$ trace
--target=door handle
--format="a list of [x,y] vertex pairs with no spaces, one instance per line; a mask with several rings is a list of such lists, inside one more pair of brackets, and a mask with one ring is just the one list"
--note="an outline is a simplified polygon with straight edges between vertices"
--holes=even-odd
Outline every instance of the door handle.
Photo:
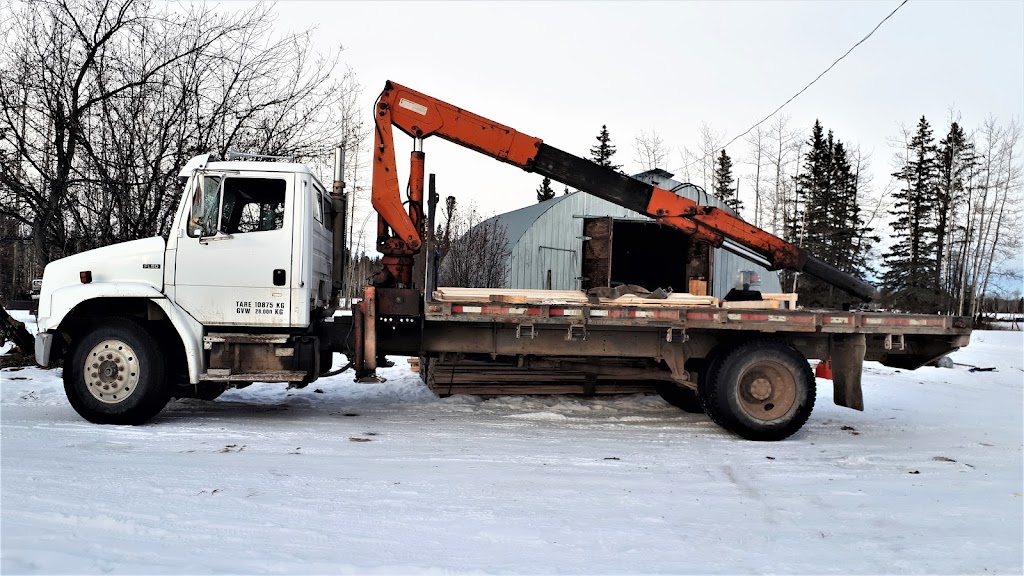
[[286,283],[286,274],[284,269],[274,269],[272,277],[274,286],[284,286]]

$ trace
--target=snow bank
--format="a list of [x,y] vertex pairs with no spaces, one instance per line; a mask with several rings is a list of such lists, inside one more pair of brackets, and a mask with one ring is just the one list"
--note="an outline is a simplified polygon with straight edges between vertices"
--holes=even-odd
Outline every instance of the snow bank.
[[785,443],[751,443],[727,434],[703,416],[683,413],[651,395],[590,399],[558,397],[433,397],[399,358],[384,384],[356,384],[345,374],[297,390],[271,384],[227,392],[217,402],[175,401],[152,424],[137,427],[97,426],[81,421],[64,400],[59,372],[32,368],[0,372],[0,570],[4,573],[696,573],[1021,573],[1024,536],[1022,438],[1023,333],[975,332],[971,346],[954,354],[956,363],[998,368],[996,372],[970,372],[967,366],[900,371],[868,363],[864,380],[867,410],[862,413],[833,406],[828,381],[820,381],[818,405],[805,428]]

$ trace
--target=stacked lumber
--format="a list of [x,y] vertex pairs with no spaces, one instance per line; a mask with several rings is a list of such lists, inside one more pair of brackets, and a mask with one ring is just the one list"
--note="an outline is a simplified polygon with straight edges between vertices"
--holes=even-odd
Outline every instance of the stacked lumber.
[[457,394],[496,395],[538,394],[542,395],[559,394],[586,394],[589,388],[593,394],[621,394],[654,392],[653,383],[641,381],[617,380],[600,376],[592,388],[587,385],[586,377],[583,373],[555,370],[543,370],[523,368],[508,365],[466,361],[456,362],[440,362],[431,359],[426,383],[433,392],[442,396]]
[[762,293],[762,299],[768,301],[777,301],[786,305],[781,307],[792,310],[797,308],[797,301],[798,293]]
[[457,303],[486,303],[490,302],[512,304],[551,305],[579,304],[650,307],[717,306],[719,302],[718,298],[682,293],[673,293],[662,299],[656,299],[627,294],[617,298],[590,298],[584,291],[564,290],[502,289],[496,288],[465,288],[443,287],[433,291],[433,298],[438,301]]
[[719,305],[719,299],[711,296],[701,296],[684,293],[673,293],[662,299],[654,299],[637,296],[625,295],[621,297],[612,299],[599,298],[599,303],[603,305],[627,306],[642,307],[669,307],[676,308],[686,306],[705,306],[714,307]]
[[722,302],[720,307],[728,309],[796,309],[797,293],[761,293],[762,301],[746,301]]
[[439,301],[465,303],[507,302],[509,300],[523,300],[514,303],[524,304],[571,303],[585,304],[589,302],[585,293],[581,291],[486,288],[441,287],[433,292],[434,299]]
[[797,293],[762,293],[762,301],[748,301],[726,302],[710,296],[682,293],[670,293],[665,299],[649,298],[638,295],[626,294],[617,298],[597,298],[588,296],[585,292],[572,290],[551,290],[483,288],[440,287],[432,293],[434,300],[453,303],[498,303],[516,305],[564,305],[568,304],[622,306],[652,308],[672,308],[697,306],[721,307],[727,309],[796,309]]
[[725,301],[721,303],[721,308],[726,309],[781,309],[781,302],[776,300],[762,300],[760,301]]

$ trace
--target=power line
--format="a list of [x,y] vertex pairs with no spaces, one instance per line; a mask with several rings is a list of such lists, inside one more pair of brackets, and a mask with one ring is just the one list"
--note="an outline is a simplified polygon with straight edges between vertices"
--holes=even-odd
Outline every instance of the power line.
[[[869,38],[889,19],[901,8],[906,4],[908,0],[903,0],[899,5],[876,25],[870,32],[857,42],[838,58],[827,68],[817,76],[809,83],[764,118],[719,148],[724,149],[740,138],[748,134],[780,111],[787,105],[799,96],[813,85],[855,49],[863,43]],[[708,153],[699,160],[696,160],[679,169],[673,170],[671,172],[677,172],[681,170],[686,170],[698,162],[704,162],[708,157]],[[718,151],[711,151],[712,155]]]

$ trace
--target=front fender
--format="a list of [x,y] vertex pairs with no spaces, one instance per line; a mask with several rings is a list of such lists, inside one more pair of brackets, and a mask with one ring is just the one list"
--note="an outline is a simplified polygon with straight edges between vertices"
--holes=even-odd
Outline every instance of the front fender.
[[45,366],[49,359],[50,332],[56,330],[71,311],[77,306],[87,301],[99,299],[107,300],[121,298],[144,298],[151,301],[162,309],[172,324],[183,344],[187,363],[190,383],[198,383],[203,368],[201,343],[203,335],[203,326],[153,286],[149,284],[129,282],[96,283],[68,286],[55,290],[51,296],[50,316],[38,318],[38,333],[36,337],[37,350],[44,352],[43,358],[37,357],[37,361]]
[[102,283],[81,284],[62,287],[52,292],[48,310],[49,316],[40,316],[37,321],[38,331],[43,332],[55,330],[69,313],[77,306],[83,302],[99,298],[117,298],[138,297],[150,299],[166,299],[165,295],[152,285],[147,283],[130,282]]

